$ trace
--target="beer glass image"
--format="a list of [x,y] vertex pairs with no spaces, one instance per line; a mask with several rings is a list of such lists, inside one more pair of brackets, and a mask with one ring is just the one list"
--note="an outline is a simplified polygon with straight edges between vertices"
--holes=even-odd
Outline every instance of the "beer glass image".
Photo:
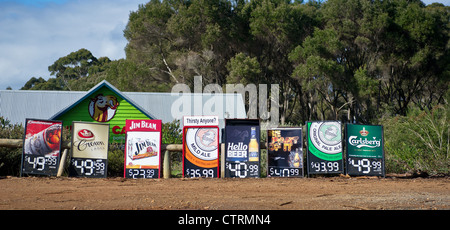
[[33,133],[25,138],[24,146],[24,150],[25,154],[44,156],[53,152],[59,150],[60,143],[61,137],[61,124],[55,124],[51,126],[33,135]]

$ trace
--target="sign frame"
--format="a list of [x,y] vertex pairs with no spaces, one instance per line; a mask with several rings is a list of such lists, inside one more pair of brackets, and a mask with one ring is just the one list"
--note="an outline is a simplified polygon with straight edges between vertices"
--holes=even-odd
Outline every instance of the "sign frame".
[[[225,153],[225,177],[234,178],[261,178],[261,158],[260,135],[260,119],[225,119],[225,130],[224,135]],[[230,137],[228,133],[231,127],[235,127],[238,126],[245,126],[249,127],[253,126],[257,128],[255,131],[255,135],[258,146],[258,161],[250,161],[249,144],[244,146],[244,142],[240,142],[230,147],[236,152],[246,151],[246,157],[229,157],[229,144],[234,142],[230,142]],[[231,170],[231,165],[229,164],[234,164],[235,166],[233,170]],[[249,167],[256,165],[257,172],[254,173],[255,167]],[[241,176],[241,172],[245,172],[245,175]],[[255,174],[249,176],[247,172]],[[248,135],[250,140],[252,135]],[[239,158],[244,158],[241,162]],[[234,172],[234,175],[231,175],[231,172]],[[244,169],[240,168],[244,165]],[[238,135],[233,135],[234,137]]]
[[[306,152],[307,164],[306,168],[308,176],[314,174],[344,174],[344,164],[343,160],[344,156],[343,151],[342,128],[342,124],[340,121],[326,120],[321,121],[305,121],[306,129]],[[311,131],[308,123],[311,123],[310,127],[314,123],[318,123],[318,129],[325,123],[338,123],[339,125],[338,131],[340,135],[340,142],[327,146],[326,142],[322,147],[325,151],[329,148],[330,153],[323,152],[316,147],[312,141],[310,141],[310,133]],[[338,151],[339,143],[340,143],[340,152],[333,153],[336,151]],[[318,168],[319,171],[312,171],[313,168]],[[319,137],[316,142],[322,141],[324,143]],[[336,140],[332,140],[330,142],[332,143]],[[328,157],[330,159],[322,159]],[[316,155],[322,155],[320,157]]]
[[[23,144],[21,160],[20,175],[21,177],[24,173],[26,174],[56,176],[60,165],[61,152],[62,148],[62,132],[63,122],[59,120],[33,119],[27,118],[25,123],[25,127],[23,139]],[[32,163],[29,162],[30,156],[28,156],[28,163],[33,165],[33,169],[37,168],[37,171],[26,171],[24,162],[27,155],[40,155],[38,154],[26,154],[27,150],[34,151],[33,144],[37,141],[40,143],[39,146],[45,145],[45,147],[37,150],[38,152],[44,151],[44,156],[38,156],[34,158]],[[49,128],[59,124],[59,128],[54,127],[57,132],[59,129],[59,136],[58,141],[55,145],[49,146],[48,144],[49,140],[45,140],[45,136]],[[40,124],[43,125],[48,125],[47,127],[38,129],[39,132],[29,133],[29,122],[46,123],[51,123],[49,124]],[[56,163],[53,156],[45,156],[54,153],[52,152],[57,152],[56,159]],[[44,171],[46,165],[50,165],[49,166],[49,172]],[[42,157],[44,157],[43,162],[38,162]],[[39,165],[43,167],[41,171],[38,167]],[[27,139],[27,132],[31,136]],[[52,168],[51,165],[55,165]]]
[[[109,139],[110,131],[109,133],[110,124],[106,123],[87,122],[79,121],[72,121],[72,131],[71,150],[69,166],[69,177],[78,177],[101,178],[107,178],[108,159],[109,143]],[[74,145],[77,133],[87,128],[79,130],[76,128],[76,124],[93,126],[101,127],[102,126],[107,127],[106,134],[102,135],[107,137],[103,138],[95,143],[91,142],[94,145],[105,145],[104,149],[100,154],[105,156],[105,158],[99,157],[84,157],[80,156],[74,157],[74,152],[75,146],[80,146],[80,142],[78,145]],[[86,133],[85,142],[96,138],[92,131],[88,130]],[[102,172],[100,176],[94,171],[96,167],[100,168],[98,172]],[[87,172],[83,173],[88,167],[91,172],[86,176]],[[92,154],[92,152],[86,152],[83,154],[88,155]],[[77,165],[78,160],[81,160],[81,166]],[[87,165],[88,160],[92,165]],[[77,169],[80,169],[80,175],[77,170]],[[90,135],[92,135],[92,139],[90,139]]]
[[[267,177],[296,177],[298,178],[304,177],[304,165],[303,142],[303,138],[302,131],[303,131],[302,127],[280,127],[276,128],[272,128],[267,130],[267,139],[266,143],[267,147]],[[275,149],[279,149],[283,148],[284,150],[285,146],[284,138],[281,134],[282,131],[288,131],[299,132],[298,140],[292,139],[290,140],[291,144],[287,146],[288,150],[289,151],[285,151],[271,150],[271,142],[273,142],[273,135],[270,141],[269,138],[269,133],[275,131],[280,131],[281,138],[283,138],[283,144],[279,146]],[[279,167],[270,165],[271,159],[271,155],[276,155],[275,158],[279,157],[282,158],[286,158],[279,155],[286,155],[286,152],[294,152],[294,156],[292,158],[291,155],[293,153],[289,153],[288,157],[295,159],[301,152],[301,156],[299,160],[301,167]],[[291,151],[291,148],[295,145],[300,145],[293,151]],[[290,160],[286,160],[290,166]],[[299,148],[300,152],[296,151]],[[280,170],[277,172],[277,168]],[[289,175],[294,174],[294,176]],[[281,152],[282,154],[278,153]],[[297,142],[297,144],[294,143]]]
[[[219,123],[219,116],[183,116],[182,146],[182,177],[184,178],[209,177],[211,171],[213,173],[212,178],[220,178],[220,142],[219,135],[220,137]],[[216,138],[217,147],[215,151],[217,152],[217,159],[208,161],[217,161],[216,167],[208,168],[197,165],[189,160],[187,156],[194,158],[200,162],[207,162],[208,160],[201,159],[196,156],[191,151],[187,145],[187,133],[189,129],[216,129]],[[215,173],[218,175],[214,176],[214,168],[216,168]],[[198,176],[191,176],[187,174],[192,174]],[[190,169],[194,171],[188,171],[189,173],[185,172]],[[208,170],[211,169],[212,171]]]
[[[130,178],[134,179],[143,178],[147,179],[149,178],[153,179],[157,179],[161,178],[161,162],[162,154],[161,150],[162,140],[162,120],[138,119],[126,119],[126,133],[124,155],[124,178]],[[128,164],[134,162],[133,158],[129,163],[128,160],[128,152],[132,147],[129,146],[129,138],[132,132],[137,135],[145,133],[148,135],[145,137],[149,137],[148,133],[160,133],[155,135],[159,138],[158,146],[158,154],[157,177],[153,177],[155,169],[152,166],[154,165],[139,165],[138,164],[139,168],[127,168]],[[132,170],[136,172],[132,177],[128,177],[129,175],[128,170]],[[139,146],[143,148],[148,147],[152,149],[151,146]],[[145,156],[135,160],[146,158]],[[146,177],[151,174],[152,177]],[[137,178],[134,176],[143,176]]]
[[[345,153],[346,161],[345,159],[346,171],[347,175],[352,176],[378,176],[385,177],[385,166],[384,133],[384,129],[383,125],[357,124],[345,123]],[[350,146],[349,139],[350,139],[349,132],[349,126],[353,126],[356,130],[358,126],[364,128],[359,131],[360,135],[353,137],[360,138],[361,145],[356,147],[361,151],[354,151],[350,155],[350,150],[355,148]],[[368,134],[375,132],[371,129],[376,129],[378,128],[381,130],[377,130],[381,136],[379,139],[376,139],[376,137]],[[371,142],[375,142],[375,146],[377,141],[380,140],[380,147],[370,147]],[[379,168],[380,173],[370,173],[373,172],[371,168]],[[369,148],[377,148],[377,150],[382,152],[374,154],[375,150],[372,151]],[[372,152],[372,156],[363,155],[363,153],[369,153]],[[374,140],[367,141],[367,136],[373,138]],[[363,142],[362,138],[365,137],[365,143],[361,143]],[[367,127],[369,127],[370,132],[365,129]],[[357,163],[355,166],[355,159],[358,159]],[[353,168],[358,167],[358,172]],[[367,168],[368,172],[366,173],[364,168]],[[360,152],[362,154],[357,154],[356,152]],[[373,161],[374,158],[377,161]],[[365,161],[368,164],[364,164]],[[352,164],[349,163],[352,161]]]

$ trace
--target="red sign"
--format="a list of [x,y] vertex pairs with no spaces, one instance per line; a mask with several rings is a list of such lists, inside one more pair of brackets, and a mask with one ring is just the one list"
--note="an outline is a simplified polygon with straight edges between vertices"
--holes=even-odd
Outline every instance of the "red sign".
[[162,125],[161,120],[126,120],[126,134],[124,168],[124,178],[160,178],[161,152],[161,131]]
[[56,175],[59,164],[60,151],[61,147],[61,142],[62,122],[60,121],[41,120],[27,119],[26,122],[24,144],[22,158],[22,166],[21,173],[52,175]]
[[218,128],[219,122],[218,116],[185,116],[183,124],[183,177],[210,177],[219,178],[219,126]]

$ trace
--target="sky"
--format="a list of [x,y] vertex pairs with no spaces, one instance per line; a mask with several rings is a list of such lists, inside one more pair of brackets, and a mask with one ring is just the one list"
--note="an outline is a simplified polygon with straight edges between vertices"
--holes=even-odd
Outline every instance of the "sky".
[[130,12],[137,10],[140,4],[144,4],[150,0],[13,0],[0,0],[0,91],[10,87],[15,90],[20,88],[32,77],[42,77],[47,80],[50,76],[48,69],[56,60],[82,48],[89,49],[97,59],[105,56],[113,60],[125,58],[125,48],[127,41],[122,34],[128,21]]
[[[130,12],[137,10],[140,4],[144,4],[150,0],[0,0],[0,91],[10,87],[15,90],[20,88],[32,77],[42,77],[47,80],[50,76],[48,69],[56,60],[82,48],[90,50],[94,56],[98,58],[106,56],[112,60],[117,60],[125,57],[125,48],[127,41],[122,34],[127,23]],[[450,6],[450,0],[422,0],[426,5],[436,1]]]

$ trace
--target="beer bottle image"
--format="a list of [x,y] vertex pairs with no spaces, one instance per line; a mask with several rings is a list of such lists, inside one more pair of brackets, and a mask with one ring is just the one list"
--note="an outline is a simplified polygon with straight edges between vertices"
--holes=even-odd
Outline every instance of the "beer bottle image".
[[251,138],[249,144],[249,150],[248,148],[249,154],[249,161],[259,161],[259,144],[256,138],[256,129],[257,128],[253,127],[251,129]]
[[294,161],[293,166],[297,168],[299,168],[301,164],[299,163],[301,163],[301,159],[299,155],[299,149],[297,148],[295,152]]

